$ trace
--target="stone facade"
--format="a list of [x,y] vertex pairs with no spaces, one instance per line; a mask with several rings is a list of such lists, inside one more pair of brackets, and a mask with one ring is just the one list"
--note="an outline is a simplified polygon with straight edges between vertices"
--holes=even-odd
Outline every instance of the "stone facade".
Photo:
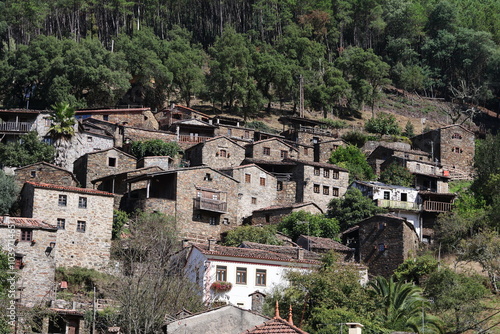
[[79,110],[75,112],[77,119],[88,118],[93,118],[103,121],[147,129],[157,130],[159,126],[158,122],[155,117],[150,108],[126,108],[124,109]]
[[245,158],[245,148],[227,137],[217,137],[212,139],[209,139],[190,148],[185,151],[185,158],[190,161],[190,166],[208,166],[214,168],[223,168],[235,166],[239,166]]
[[320,207],[323,212],[326,212],[329,202],[334,198],[339,198],[343,196],[347,190],[348,185],[348,171],[344,169],[331,164],[320,163],[300,161],[296,161],[297,165],[292,178],[297,181],[296,196],[296,202],[300,203],[305,202],[314,202]]
[[210,119],[210,116],[195,110],[191,108],[179,105],[174,105],[159,112],[155,116],[158,121],[160,125],[160,129],[168,129],[172,124],[181,120],[187,120],[196,119],[208,123]]
[[281,206],[277,205],[268,207],[253,211],[251,219],[251,225],[274,225],[279,224],[284,217],[294,212],[301,211],[305,211],[309,213],[316,214],[320,214],[324,213],[316,204],[312,203],[298,203],[293,205]]
[[156,166],[161,168],[163,170],[167,170],[174,167],[173,166],[174,159],[168,156],[146,156],[137,161],[137,168],[143,168]]
[[372,153],[368,156],[367,160],[370,165],[374,170],[377,175],[381,175],[380,174],[383,168],[382,165],[386,163],[386,161],[392,161],[397,158],[406,160],[419,161],[423,163],[433,163],[431,155],[426,152],[418,150],[405,150],[397,148],[385,146],[386,145],[380,145],[374,149]]
[[253,129],[230,125],[213,123],[217,126],[214,133],[215,136],[225,136],[231,138],[247,140],[253,140],[255,130]]
[[22,215],[39,219],[58,227],[57,236],[57,246],[55,250],[55,258],[57,266],[77,266],[96,269],[102,269],[108,264],[110,256],[111,236],[113,217],[113,194],[89,189],[66,187],[41,183],[26,182],[22,192]]
[[475,138],[474,133],[468,130],[464,127],[460,125],[450,125],[434,130],[429,131],[425,133],[412,138],[413,146],[428,153],[448,170],[452,172],[462,173],[470,176],[473,172],[473,162],[475,151]]
[[[314,159],[313,161],[325,163],[328,163],[332,152],[336,150],[339,146],[347,146],[347,144],[344,140],[340,139],[335,139],[331,140],[320,141],[317,145],[313,145],[314,149]],[[307,160],[306,158],[301,160]]]
[[41,182],[65,186],[77,186],[78,182],[74,174],[60,167],[44,162],[41,162],[26,166],[15,169],[15,180],[20,189],[24,183],[28,181],[35,182]]
[[240,206],[238,212],[240,222],[243,223],[244,219],[252,215],[253,211],[275,204],[277,193],[277,180],[272,174],[253,164],[226,169],[221,171],[229,175],[238,181],[239,181],[237,194]]
[[36,131],[41,139],[46,136],[52,122],[48,118],[50,115],[50,111],[44,110],[43,111],[37,110],[15,109],[0,109],[0,142],[4,143],[18,140],[19,136],[27,133],[31,131]]
[[[18,275],[16,282],[17,286],[16,297],[20,304],[24,306],[31,307],[43,304],[53,299],[55,269],[56,265],[54,255],[55,250],[58,246],[56,240],[57,232],[56,228],[38,219],[33,219],[13,217],[0,217],[0,245],[3,250],[8,252],[11,259],[8,262],[14,266],[12,271],[16,271]],[[51,243],[55,243],[56,247],[48,252]]]
[[415,257],[419,246],[418,237],[412,225],[402,218],[386,215],[377,215],[363,221],[358,224],[359,228],[359,254],[360,262],[368,266],[368,272],[371,277],[380,275],[389,278],[397,267],[407,259]]
[[240,224],[238,210],[240,206],[237,193],[238,189],[238,181],[227,175],[208,167],[191,167],[144,175],[130,180],[131,184],[142,181],[147,181],[149,185],[129,198],[129,209],[138,208],[142,210],[156,210],[175,217],[179,233],[184,237],[193,240],[203,241],[209,238],[219,238],[220,234],[229,230]]
[[246,157],[258,160],[271,161],[280,161],[288,158],[297,159],[299,156],[299,150],[281,140],[276,138],[271,138],[269,139],[263,140],[247,145],[246,150]]
[[76,160],[74,164],[74,172],[81,185],[87,188],[92,188],[92,180],[100,178],[108,175],[119,174],[117,173],[128,171],[136,168],[137,162],[134,157],[115,148],[88,153]]

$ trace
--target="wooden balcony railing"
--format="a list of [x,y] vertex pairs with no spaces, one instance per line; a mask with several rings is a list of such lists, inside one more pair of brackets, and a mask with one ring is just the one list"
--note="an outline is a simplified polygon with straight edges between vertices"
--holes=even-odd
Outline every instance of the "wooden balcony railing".
[[189,142],[198,143],[203,142],[209,139],[213,138],[214,137],[199,136],[181,135],[179,135],[179,142]]
[[422,208],[421,207],[418,203],[402,201],[380,199],[378,200],[377,201],[377,206],[382,207],[395,209],[412,210],[419,210]]
[[424,201],[423,206],[424,211],[441,212],[446,212],[451,210],[452,208],[452,203],[441,202],[435,201]]
[[0,131],[3,132],[23,132],[25,133],[31,131],[32,128],[34,123],[24,122],[3,122],[5,123],[0,123]]
[[194,208],[196,209],[209,211],[221,213],[227,213],[227,202],[200,197],[193,198],[194,202]]

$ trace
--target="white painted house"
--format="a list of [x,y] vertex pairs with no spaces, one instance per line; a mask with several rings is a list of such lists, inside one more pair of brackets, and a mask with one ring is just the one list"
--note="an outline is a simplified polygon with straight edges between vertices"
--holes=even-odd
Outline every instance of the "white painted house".
[[394,185],[390,185],[379,182],[369,181],[354,181],[349,188],[356,188],[360,190],[364,196],[368,197],[374,201],[377,206],[386,208],[395,216],[404,218],[413,225],[419,237],[419,240],[422,240],[422,219],[421,215],[422,209],[422,201],[418,190],[414,188],[405,187]]
[[[309,270],[321,263],[317,260],[313,260],[304,256],[305,249],[296,246],[295,254],[273,252],[268,250],[221,246],[215,244],[215,239],[207,244],[195,244],[190,247],[185,268],[185,272],[188,278],[202,287],[203,298],[206,303],[219,302],[226,302],[245,309],[254,309],[256,305],[252,305],[252,294],[257,291],[264,294],[268,293],[276,286],[286,285],[285,275],[290,270]],[[227,291],[217,291],[214,282],[226,282],[231,283],[231,289]],[[229,284],[222,284],[225,288]]]

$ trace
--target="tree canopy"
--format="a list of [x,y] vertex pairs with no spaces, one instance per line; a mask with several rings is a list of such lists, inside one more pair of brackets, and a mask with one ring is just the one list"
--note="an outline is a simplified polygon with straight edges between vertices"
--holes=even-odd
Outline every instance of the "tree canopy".
[[39,162],[45,162],[52,163],[54,160],[55,148],[50,145],[39,140],[37,132],[31,132],[21,136],[19,141],[9,142],[4,144],[0,142],[0,161],[2,165],[7,166],[18,167],[25,166]]
[[132,142],[132,148],[131,146],[132,153],[136,158],[140,159],[146,156],[169,156],[172,158],[176,157],[181,150],[177,142],[165,142],[159,139],[152,139],[154,140],[140,141],[136,141]]
[[327,217],[322,214],[312,214],[302,210],[294,212],[283,218],[278,226],[278,230],[289,236],[295,241],[301,234],[304,235],[337,239],[337,235],[339,231],[339,227],[337,219]]
[[9,214],[10,209],[16,200],[18,194],[18,190],[14,182],[14,178],[10,175],[6,175],[1,169],[0,171],[0,215]]
[[349,176],[350,180],[372,180],[375,176],[373,171],[366,159],[366,157],[358,147],[350,145],[346,147],[341,146],[331,153],[329,160],[329,162],[336,165],[340,167],[346,168],[349,172]]

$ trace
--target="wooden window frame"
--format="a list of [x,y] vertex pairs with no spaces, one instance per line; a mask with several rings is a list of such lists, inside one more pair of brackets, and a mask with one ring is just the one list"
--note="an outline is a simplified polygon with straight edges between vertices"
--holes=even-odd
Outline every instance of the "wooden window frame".
[[247,268],[239,267],[237,267],[236,270],[236,284],[245,285],[247,284]]
[[270,147],[263,147],[263,155],[270,156]]
[[86,231],[86,221],[79,221],[81,220],[77,221],[77,226],[76,231],[78,232],[85,233]]
[[65,230],[65,221],[66,223],[65,219],[61,218],[57,218],[57,225],[56,225],[58,230]]
[[33,230],[31,229],[21,229],[21,235],[20,240],[23,241],[29,242],[33,241]]
[[323,186],[323,195],[329,195],[329,194],[330,190],[329,192],[330,187],[328,186]]
[[267,270],[265,269],[256,269],[256,276],[255,285],[258,286],[266,286],[267,276]]
[[260,181],[258,182],[260,182],[260,186],[266,186],[266,178],[260,177]]
[[320,185],[318,184],[314,184],[313,187],[313,191],[314,193],[318,193],[319,195],[320,191]]
[[65,207],[67,206],[67,195],[59,194],[58,197],[58,206]]
[[247,173],[245,173],[245,183],[251,183],[251,174]]
[[332,196],[337,197],[339,197],[339,188],[333,187],[332,188]]
[[216,280],[219,281],[227,281],[227,266],[221,266],[217,265],[216,268]]
[[87,207],[87,197],[80,196],[78,202],[78,208],[86,209]]

